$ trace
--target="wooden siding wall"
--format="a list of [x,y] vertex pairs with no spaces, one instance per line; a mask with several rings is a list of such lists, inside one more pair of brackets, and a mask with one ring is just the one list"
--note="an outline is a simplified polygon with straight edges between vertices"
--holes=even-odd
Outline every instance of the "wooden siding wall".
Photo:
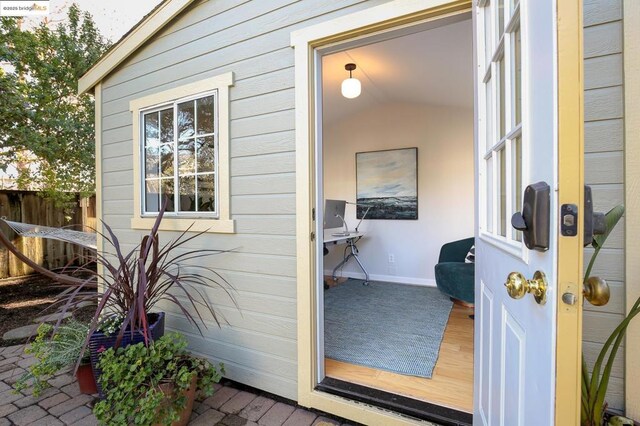
[[[77,207],[73,212],[70,220],[65,220],[65,212],[61,209],[54,206],[53,202],[45,200],[33,192],[4,190],[0,194],[0,216],[12,221],[55,227],[87,223],[89,221],[95,222],[95,218],[89,218],[85,217],[87,209],[80,207],[81,200],[77,198]],[[0,231],[10,238],[15,246],[31,259],[39,264],[51,269],[62,267],[82,254],[82,250],[76,245],[50,239],[20,237],[7,225],[3,223],[0,226]],[[0,245],[0,279],[4,278],[22,276],[35,272],[18,259],[5,248]],[[95,198],[81,201],[91,210],[95,210]]]
[[[584,0],[584,44],[585,116],[585,182],[593,188],[595,210],[605,212],[624,201],[623,84],[622,5],[620,0]],[[604,342],[623,317],[625,306],[624,269],[624,217],[600,253],[592,274],[606,279],[611,289],[611,299],[607,306],[597,308],[585,302],[583,330],[584,353],[590,365],[594,362]],[[624,410],[624,351],[620,350],[614,366],[607,399],[611,408]],[[594,250],[587,248],[585,252],[585,267]]]
[[359,0],[272,0],[266,1],[217,0],[197,1],[103,81],[102,96],[102,193],[103,217],[129,249],[140,241],[142,233],[129,228],[133,209],[132,119],[128,103],[133,99],[230,71],[235,72],[236,84],[230,91],[231,214],[236,223],[237,233],[232,235],[212,234],[193,242],[190,248],[236,249],[234,253],[219,255],[209,261],[235,288],[240,311],[217,291],[207,291],[231,325],[218,330],[213,323],[201,338],[174,309],[169,315],[168,324],[190,336],[191,346],[195,351],[225,363],[228,378],[292,399],[297,399],[295,203],[294,99],[294,52],[290,45],[290,34],[293,30],[382,3],[384,0],[365,1]]

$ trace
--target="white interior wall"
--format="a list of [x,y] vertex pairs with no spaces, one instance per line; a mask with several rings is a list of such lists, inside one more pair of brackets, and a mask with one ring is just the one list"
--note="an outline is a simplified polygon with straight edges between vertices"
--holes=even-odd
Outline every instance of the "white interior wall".
[[[434,267],[438,259],[440,248],[444,243],[472,236],[474,231],[473,113],[471,109],[403,103],[391,103],[368,109],[323,127],[324,199],[343,199],[354,203],[356,196],[355,152],[361,152],[418,146],[418,220],[364,220],[359,229],[367,233],[358,245],[361,260],[374,280],[427,285],[434,285]],[[325,274],[329,274],[342,258],[344,246],[329,244],[330,254],[324,257]],[[342,276],[363,277],[354,260],[342,269]],[[345,218],[351,231],[357,223],[354,206],[348,205]],[[390,253],[396,262],[389,262]]]

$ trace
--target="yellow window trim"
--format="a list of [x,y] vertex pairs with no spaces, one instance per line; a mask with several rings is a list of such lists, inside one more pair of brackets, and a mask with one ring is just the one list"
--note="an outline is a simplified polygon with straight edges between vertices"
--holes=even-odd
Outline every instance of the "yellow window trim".
[[234,83],[234,74],[230,72],[219,75],[136,99],[130,102],[130,109],[132,113],[133,129],[133,162],[134,182],[133,215],[131,222],[131,229],[150,230],[156,219],[152,217],[141,217],[141,190],[140,185],[142,173],[140,163],[140,111],[183,98],[214,90],[218,91],[218,168],[216,172],[218,205],[219,209],[217,218],[195,217],[173,217],[165,215],[160,226],[160,230],[175,231],[184,231],[188,229],[195,232],[228,233],[235,233],[235,222],[230,217],[230,181],[229,158],[229,89]]

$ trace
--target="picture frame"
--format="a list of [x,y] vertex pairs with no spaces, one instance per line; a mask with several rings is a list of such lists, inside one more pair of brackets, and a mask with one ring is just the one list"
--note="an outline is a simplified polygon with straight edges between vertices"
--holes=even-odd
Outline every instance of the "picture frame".
[[405,148],[363,152],[356,153],[356,184],[357,218],[392,220],[418,220],[418,147]]

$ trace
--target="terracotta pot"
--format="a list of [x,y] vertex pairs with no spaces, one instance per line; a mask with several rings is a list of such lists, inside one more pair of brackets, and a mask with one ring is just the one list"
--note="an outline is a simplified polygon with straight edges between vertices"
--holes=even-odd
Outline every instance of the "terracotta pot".
[[[194,376],[188,389],[184,391],[184,395],[186,398],[185,404],[181,412],[178,420],[172,423],[172,426],[185,426],[188,424],[192,411],[197,388],[197,376]],[[174,387],[173,383],[169,383],[160,385],[160,388],[167,397],[165,403],[169,404],[174,392]],[[161,426],[159,423],[153,426]]]
[[86,394],[96,394],[98,391],[96,382],[90,362],[79,366],[76,372],[76,377],[79,387],[81,393]]

